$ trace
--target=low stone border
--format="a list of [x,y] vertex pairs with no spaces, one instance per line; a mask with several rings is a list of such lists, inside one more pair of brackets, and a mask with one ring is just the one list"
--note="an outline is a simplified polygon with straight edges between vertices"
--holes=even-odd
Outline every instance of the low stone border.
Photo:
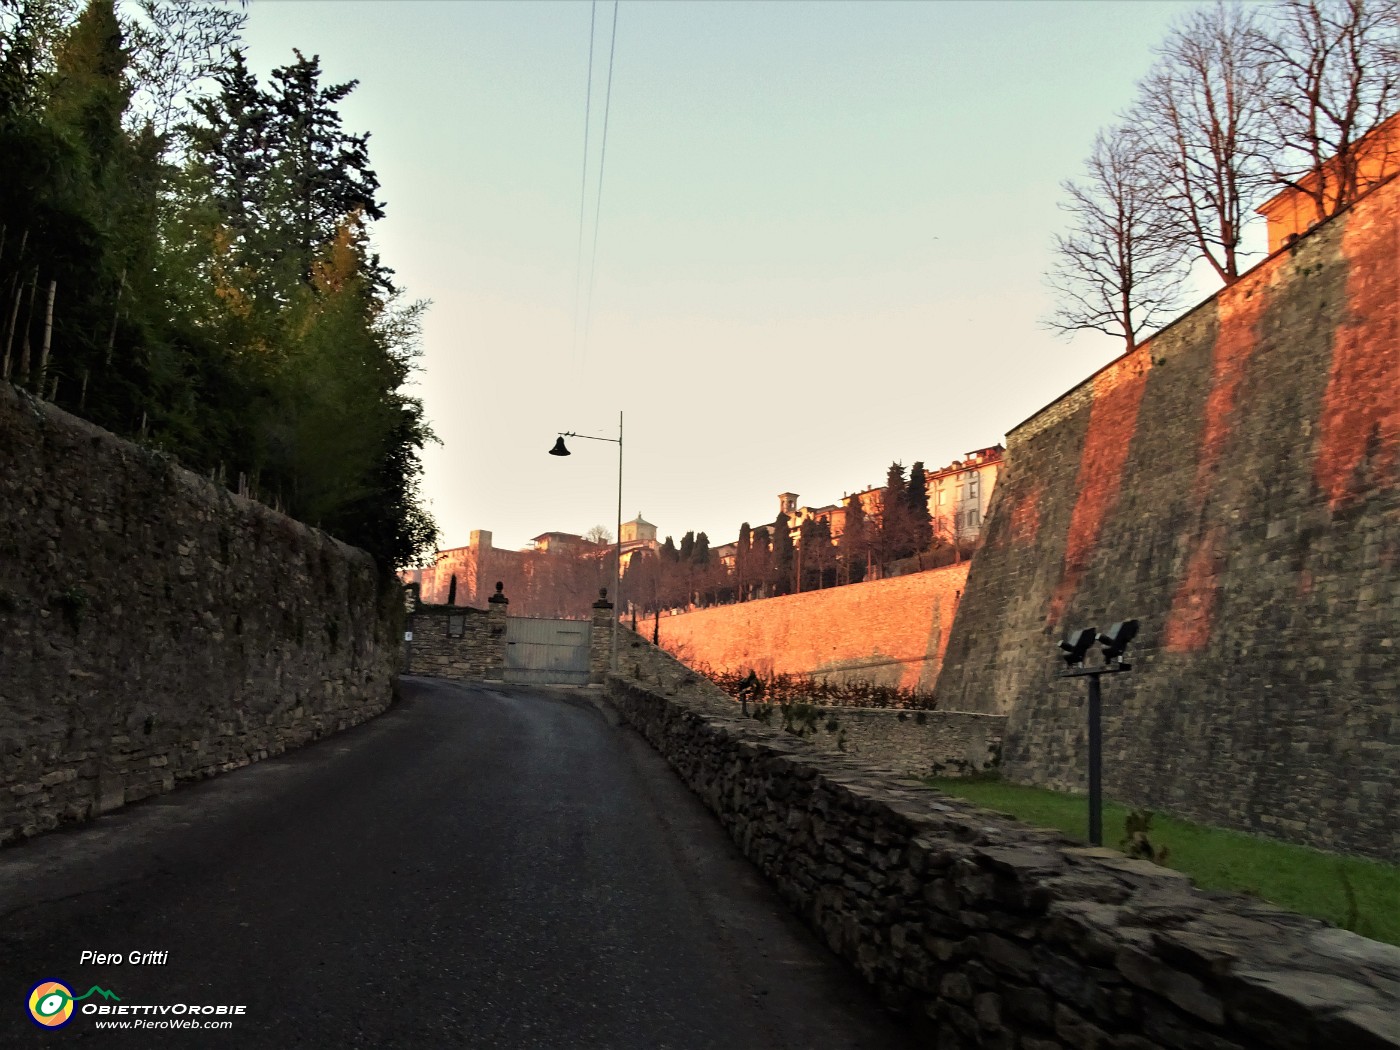
[[1033,829],[841,756],[821,753],[803,740],[736,717],[723,693],[681,670],[608,677],[607,694],[622,716],[649,740],[721,821],[740,847],[835,952],[853,965],[889,1006],[930,1030],[939,1050],[981,1047],[1015,1050],[1397,1050],[1400,1046],[1400,950],[1242,896],[1198,891],[1178,873],[1107,850],[1078,847],[1056,832]]

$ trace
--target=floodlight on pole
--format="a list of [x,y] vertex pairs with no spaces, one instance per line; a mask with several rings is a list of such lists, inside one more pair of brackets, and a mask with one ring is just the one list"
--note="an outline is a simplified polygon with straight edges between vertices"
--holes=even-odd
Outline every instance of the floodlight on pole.
[[[1090,845],[1102,846],[1102,742],[1100,677],[1104,674],[1131,671],[1131,665],[1123,662],[1122,657],[1138,630],[1138,620],[1127,620],[1113,624],[1105,633],[1091,627],[1072,631],[1057,645],[1067,665],[1056,677],[1088,677],[1088,778],[1089,800],[1088,828]],[[1096,641],[1102,645],[1105,663],[1095,666],[1084,666],[1085,658]]]
[[614,614],[612,618],[611,649],[611,670],[616,674],[618,667],[618,619],[623,607],[621,602],[621,529],[623,462],[623,413],[619,411],[619,433],[616,439],[571,432],[560,432],[553,447],[549,451],[550,455],[564,457],[572,454],[563,441],[566,436],[614,443],[618,445],[618,474],[614,585],[613,590]]

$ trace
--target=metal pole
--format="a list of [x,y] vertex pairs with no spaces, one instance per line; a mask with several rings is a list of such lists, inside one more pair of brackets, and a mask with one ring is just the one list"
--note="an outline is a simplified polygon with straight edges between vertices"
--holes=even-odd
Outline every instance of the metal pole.
[[1089,841],[1092,846],[1102,846],[1101,752],[1102,748],[1100,674],[1089,674],[1088,714],[1089,724],[1089,786]]
[[618,621],[623,611],[621,588],[621,535],[623,456],[623,414],[620,410],[619,415],[618,487],[615,550],[614,608],[611,627],[611,670],[615,675],[618,671]]

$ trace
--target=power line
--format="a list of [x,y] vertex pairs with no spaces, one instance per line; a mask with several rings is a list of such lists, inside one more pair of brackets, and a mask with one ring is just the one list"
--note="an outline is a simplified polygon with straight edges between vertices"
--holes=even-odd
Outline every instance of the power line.
[[584,324],[583,351],[586,358],[591,319],[596,272],[598,234],[606,153],[607,135],[610,111],[610,103],[616,41],[619,0],[614,0],[614,9],[609,58],[607,85],[605,94],[604,117],[601,143],[599,171],[596,189],[595,217],[590,265],[590,277]]
[[591,93],[597,0],[592,1],[590,19],[590,35],[585,108],[579,227],[576,261],[576,275],[573,320],[573,357],[577,363],[579,346],[579,322],[583,248],[585,232],[589,134],[591,118]]

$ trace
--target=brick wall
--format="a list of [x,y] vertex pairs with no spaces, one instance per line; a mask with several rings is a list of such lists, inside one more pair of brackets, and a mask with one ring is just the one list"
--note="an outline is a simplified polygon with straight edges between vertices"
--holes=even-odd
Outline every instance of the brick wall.
[[659,643],[696,665],[721,670],[755,669],[762,674],[824,675],[837,680],[854,680],[907,688],[932,689],[968,570],[968,562],[907,576],[700,610],[660,619]]
[[396,588],[379,596],[370,556],[176,467],[172,462],[0,384],[0,711],[0,843],[40,832],[275,754],[375,716],[391,703],[391,678],[399,658],[400,598]]
[[1400,489],[1400,181],[1392,181],[1081,385],[1011,432],[1006,461],[948,646],[937,691],[939,707],[1009,714],[1003,769],[1015,780],[1082,789],[1084,764],[1083,683],[1055,681],[1054,642],[1069,629],[1137,617],[1143,630],[1132,650],[1133,672],[1105,680],[1105,791],[1120,800],[1324,847],[1400,858]]
[[727,829],[732,838],[831,949],[850,963],[890,1007],[901,1012],[941,1050],[995,1047],[1024,1050],[1397,1050],[1400,1046],[1400,950],[1238,895],[1199,893],[1181,874],[1107,850],[1078,847],[1055,832],[1036,830],[870,768],[850,757],[820,753],[805,741],[733,716],[733,704],[700,681],[643,682],[624,675],[609,677],[608,695],[624,718],[647,738]]

